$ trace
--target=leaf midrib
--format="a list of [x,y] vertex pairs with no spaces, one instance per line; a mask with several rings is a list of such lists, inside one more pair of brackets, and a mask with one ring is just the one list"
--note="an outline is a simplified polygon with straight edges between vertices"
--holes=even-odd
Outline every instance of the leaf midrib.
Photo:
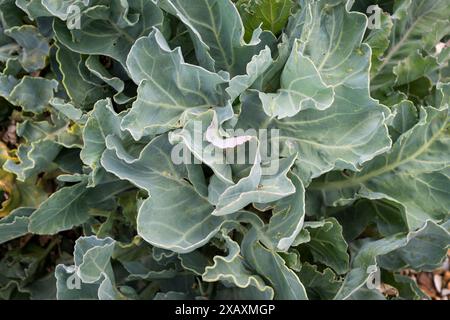
[[444,120],[442,125],[437,132],[437,133],[430,138],[427,143],[426,143],[415,152],[411,156],[407,157],[400,161],[383,167],[377,170],[370,172],[366,175],[357,177],[354,179],[350,179],[343,181],[324,182],[316,183],[311,184],[310,189],[313,190],[326,190],[339,189],[351,187],[356,186],[369,180],[373,178],[384,174],[395,169],[401,165],[407,162],[411,161],[415,159],[426,151],[440,136],[446,127],[446,123]]

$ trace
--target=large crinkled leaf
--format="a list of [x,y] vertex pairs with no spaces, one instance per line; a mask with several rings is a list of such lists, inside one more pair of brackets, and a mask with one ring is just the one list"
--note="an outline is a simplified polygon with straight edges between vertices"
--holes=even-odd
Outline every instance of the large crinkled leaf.
[[28,145],[24,144],[20,145],[17,154],[17,159],[11,159],[7,160],[3,167],[5,170],[15,174],[18,180],[23,181],[31,177],[35,176],[44,171],[49,169],[52,165],[54,160],[61,150],[61,146],[50,140],[39,140]]
[[304,300],[308,298],[304,287],[295,273],[287,267],[284,260],[275,252],[268,249],[261,245],[257,238],[257,230],[254,228],[247,232],[241,245],[242,254],[246,261],[253,270],[267,281],[274,290],[275,294],[274,298],[282,300]]
[[93,170],[92,183],[95,185],[101,177],[101,169],[100,160],[103,153],[106,148],[106,137],[109,135],[114,135],[120,138],[132,140],[127,133],[120,131],[120,123],[122,119],[122,115],[117,115],[114,110],[110,99],[106,99],[104,100],[99,100],[95,105],[83,129],[83,137],[84,145],[80,155],[81,160]]
[[29,143],[37,141],[42,141],[46,140],[53,141],[57,144],[69,148],[79,148],[83,145],[80,136],[81,132],[76,125],[72,125],[62,114],[52,113],[49,119],[42,121],[33,121],[28,119],[17,125],[17,134]]
[[[91,1],[89,8],[83,8],[80,18],[81,30],[69,30],[65,22],[59,20],[55,20],[54,25],[54,30],[59,41],[69,48],[73,51],[86,54],[106,55],[118,61],[125,67],[126,65],[126,59],[131,47],[138,38],[148,35],[153,27],[163,28],[163,24],[164,18],[162,12],[150,1],[135,0],[123,1],[97,1]],[[61,10],[66,15],[67,11]],[[100,28],[103,32],[97,32]]]
[[58,42],[56,45],[56,59],[58,63],[59,71],[61,72],[62,78],[61,82],[65,89],[67,94],[75,106],[81,109],[87,109],[91,108],[92,104],[105,97],[108,90],[103,86],[87,81],[83,78],[81,69],[84,68],[82,56],[79,54],[70,50]]
[[37,113],[43,112],[51,99],[53,98],[54,92],[57,88],[57,82],[53,80],[50,80],[39,78],[24,77],[11,92],[9,99],[13,104],[20,106],[26,111]]
[[244,260],[240,254],[240,246],[234,241],[224,232],[222,232],[222,236],[226,243],[228,253],[226,257],[220,256],[216,256],[213,258],[214,264],[205,268],[205,272],[201,275],[203,280],[209,282],[221,281],[225,283],[231,283],[240,288],[245,288],[252,287],[271,298],[273,297],[273,289],[265,284],[261,277],[252,273],[246,268]]
[[38,234],[54,234],[81,224],[88,220],[91,214],[96,210],[101,210],[103,205],[110,200],[111,197],[129,188],[129,184],[124,181],[111,180],[95,187],[96,188],[89,189],[86,182],[81,182],[72,186],[62,188],[51,196],[34,212],[30,218],[29,231]]
[[[334,101],[325,111],[311,110],[302,111],[289,118],[277,119],[263,114],[256,93],[248,94],[243,100],[243,111],[239,119],[238,127],[249,128],[276,128],[280,130],[280,139],[284,149],[291,149],[285,152],[298,151],[298,168],[300,177],[307,185],[310,179],[333,169],[357,169],[360,165],[391,147],[384,120],[389,111],[370,97],[368,85],[370,58],[370,49],[367,45],[361,44],[363,32],[355,26],[365,26],[365,19],[360,13],[348,13],[343,2],[337,1],[332,5],[326,5],[321,1],[311,3],[303,9],[310,11],[308,22],[303,24],[303,32],[301,38],[303,55],[308,56],[323,74],[322,79],[334,87]],[[343,45],[333,46],[334,39],[341,39]],[[346,24],[352,25],[351,32],[347,32]],[[278,105],[279,111],[286,105]],[[343,40],[348,34],[348,41]],[[308,36],[317,33],[316,37]]]
[[[221,136],[219,124],[219,109],[197,110],[187,113],[183,120],[184,124],[183,128],[169,133],[169,142],[177,146],[174,147],[173,154],[177,156],[177,162],[181,162],[187,160],[193,163],[202,163],[211,168],[216,177],[211,179],[219,179],[222,183],[233,184],[231,168],[224,157],[224,149],[223,141],[227,138]],[[235,146],[227,150],[234,150],[233,148],[253,139],[247,134],[233,140],[231,136],[229,141]],[[232,114],[232,110],[229,106],[220,109]],[[208,142],[207,136],[211,136],[209,140]],[[215,140],[218,140],[214,145]]]
[[88,0],[41,0],[42,6],[47,11],[52,15],[57,17],[62,20],[65,21],[72,16],[71,7],[77,6],[79,8],[83,8],[91,2],[95,2]]
[[336,294],[340,287],[341,283],[331,269],[327,268],[322,272],[318,271],[317,266],[306,263],[303,264],[299,273],[298,274],[300,280],[304,285],[306,289],[308,296],[309,300],[331,300]]
[[116,242],[110,238],[100,239],[94,236],[82,237],[76,241],[74,252],[74,265],[70,266],[58,265],[55,272],[57,280],[57,298],[61,300],[97,299],[104,300],[112,300],[125,299],[126,297],[115,288],[115,284],[114,276],[110,262]]
[[196,55],[200,65],[212,71],[227,71],[233,77],[237,75],[244,74],[248,62],[266,46],[274,43],[274,37],[271,33],[265,32],[261,33],[260,29],[255,32],[250,42],[246,43],[244,40],[244,28],[237,9],[233,3],[229,0],[152,0],[160,7],[164,10],[176,16],[185,24],[189,31],[194,42]]
[[50,48],[48,40],[41,35],[36,27],[29,25],[24,25],[19,27],[14,27],[5,31],[5,34],[14,39],[21,48],[22,48],[19,54],[19,62],[26,71],[31,72],[43,69],[46,66],[47,58]]
[[289,0],[239,0],[236,4],[244,24],[245,30],[245,39],[250,40],[254,31],[261,27],[264,30],[270,31],[277,36],[284,28],[295,6],[295,1]]
[[32,208],[27,208],[21,207],[21,208],[14,210],[11,214],[4,218],[0,220],[0,244],[4,243],[15,238],[22,236],[28,233],[29,216],[33,213],[34,209]]
[[270,48],[266,46],[263,50],[261,50],[258,54],[253,56],[252,60],[247,64],[246,69],[246,74],[238,75],[231,79],[229,83],[229,87],[226,90],[230,97],[230,100],[233,101],[243,92],[247,89],[253,86],[253,85],[257,80],[260,77],[269,70],[273,64],[273,60],[271,56],[271,52]]
[[330,218],[319,224],[315,223],[310,224],[306,223],[304,227],[308,229],[310,240],[306,245],[312,253],[315,262],[319,262],[330,267],[338,274],[343,274],[347,272],[349,267],[349,256],[347,253],[347,244],[342,234],[342,228],[338,221],[333,218]]
[[281,89],[275,94],[259,92],[259,96],[262,102],[264,110],[269,116],[277,117],[280,119],[293,116],[302,110],[313,108],[320,110],[330,107],[334,99],[334,90],[323,81],[319,72],[311,59],[304,55],[299,49],[300,43],[296,42],[288,59],[281,75]]
[[268,173],[261,165],[259,151],[256,152],[254,163],[249,174],[245,177],[239,180],[236,184],[226,187],[218,197],[213,214],[219,216],[229,214],[237,211],[252,203],[273,202],[290,195],[295,192],[295,187],[291,181],[287,176],[287,174],[296,158],[295,156],[280,160],[275,160],[277,171]]
[[305,216],[305,211],[304,196],[305,190],[302,182],[294,173],[290,173],[288,176],[295,187],[295,193],[284,198],[274,203],[272,210],[272,216],[264,231],[267,237],[272,241],[271,246],[283,251],[285,251],[291,246],[295,239],[302,229]]
[[143,136],[163,133],[179,126],[178,121],[185,110],[196,107],[210,107],[223,106],[225,102],[224,89],[225,80],[216,74],[194,65],[186,64],[179,49],[171,50],[163,36],[158,30],[154,30],[149,36],[139,39],[131,50],[127,62],[128,69],[135,83],[139,84],[138,97],[131,110],[124,118],[122,122],[122,128],[128,130],[136,140]]
[[125,159],[118,154],[117,150],[122,148],[117,140],[107,139],[107,145],[108,149],[104,152],[101,161],[104,168],[122,179],[127,180],[149,192],[149,198],[142,203],[139,209],[137,232],[147,241],[155,246],[182,253],[189,252],[200,246],[204,245],[219,229],[224,222],[223,218],[211,215],[214,208],[187,180],[187,171],[184,165],[174,165],[170,159],[171,147],[166,135],[157,137],[145,147],[137,159]]
[[397,104],[392,107],[392,110],[394,114],[394,117],[390,126],[390,135],[395,142],[402,134],[406,132],[414,126],[418,121],[418,112],[416,108],[412,102],[405,100]]
[[366,23],[364,15],[354,12],[348,12],[343,1],[334,1],[330,3],[321,1],[307,3],[303,9],[304,13],[298,17],[304,19],[300,39],[294,43],[291,55],[286,64],[281,76],[281,88],[277,94],[260,94],[264,109],[268,115],[281,118],[293,116],[301,110],[312,108],[323,110],[333,105],[334,100],[343,97],[351,101],[351,96],[357,94],[366,98],[366,104],[373,104],[368,92],[367,70],[370,64],[370,52],[366,45],[361,44]]
[[0,75],[0,82],[3,86],[0,90],[0,95],[14,105],[21,107],[26,111],[36,113],[40,113],[44,111],[53,97],[58,85],[58,82],[54,80],[50,80],[42,78],[25,76],[20,81],[10,76]]
[[[181,142],[189,149],[182,152],[192,152],[195,158],[206,164],[214,171],[215,175],[210,179],[208,199],[215,207],[213,214],[220,216],[233,213],[243,208],[250,203],[273,202],[291,194],[296,190],[286,175],[295,160],[295,155],[284,159],[267,159],[267,154],[263,156],[260,151],[262,147],[256,137],[250,132],[234,132],[237,135],[223,136],[218,126],[220,121],[214,110],[209,110],[195,116],[187,122],[183,130],[172,132],[168,139],[173,143]],[[242,161],[240,155],[246,152],[247,146],[250,151],[246,155],[249,164],[248,173],[241,174],[241,178],[235,182],[230,179],[231,167],[227,162]],[[270,162],[269,166],[263,166],[263,160]]]
[[[100,79],[105,83],[113,88],[116,92],[113,97],[114,101],[120,104],[126,103],[132,100],[128,92],[124,92],[125,88],[125,82],[118,76],[114,73],[113,75],[114,67],[109,66],[102,62],[102,57],[90,55],[85,62],[86,67],[92,74],[96,76]],[[118,69],[120,67],[115,67]]]
[[[372,90],[378,90],[389,91],[391,86],[403,82],[417,79],[420,75],[406,79],[401,75],[410,72],[417,73],[420,64],[425,63],[425,58],[419,56],[417,52],[421,50],[430,54],[434,54],[434,48],[443,37],[450,31],[449,26],[450,8],[446,0],[438,0],[434,1],[422,0],[402,0],[395,3],[394,13],[392,16],[393,25],[392,30],[389,35],[385,34],[381,37],[385,39],[388,35],[389,45],[382,55],[380,54],[375,62],[371,82]],[[381,31],[371,31],[379,33]],[[412,60],[412,56],[417,57]],[[410,63],[415,60],[415,63]]]
[[[46,0],[43,1],[39,0],[16,0],[15,2],[17,6],[18,7],[28,14],[28,17],[32,20],[37,19],[35,18],[46,17],[51,16],[50,12],[46,8],[43,3],[49,2]],[[67,3],[70,1],[63,1]],[[77,0],[80,1],[84,1],[82,0]]]
[[[369,278],[376,272],[378,257],[384,258],[387,254],[392,254],[390,258],[403,254],[407,266],[413,268],[420,268],[424,265],[423,257],[414,255],[414,251],[409,251],[419,247],[430,255],[426,259],[436,267],[441,263],[446,254],[450,242],[450,235],[447,230],[436,224],[428,220],[425,225],[418,230],[407,234],[399,234],[378,240],[374,241],[369,241],[360,248],[353,260],[350,272],[346,276],[342,285],[334,299],[347,299],[355,292],[366,284]],[[410,243],[412,247],[407,248]]]
[[249,128],[274,129],[279,129],[279,137],[274,137],[272,143],[279,141],[282,155],[296,153],[298,154],[296,171],[306,186],[311,179],[334,169],[356,169],[361,165],[389,148],[391,142],[385,124],[384,107],[378,106],[375,102],[367,104],[367,99],[358,95],[353,98],[352,103],[344,97],[337,98],[333,105],[325,111],[309,110],[304,111],[291,118],[277,119],[266,115],[256,93],[249,93],[243,99],[243,108],[236,127],[245,130]]
[[437,221],[448,217],[449,199],[448,189],[449,183],[448,173],[443,170],[449,166],[449,159],[440,151],[449,149],[449,139],[447,130],[448,108],[436,109],[432,107],[421,108],[420,121],[411,129],[400,137],[389,152],[376,158],[366,165],[360,172],[352,173],[343,173],[333,172],[313,183],[310,190],[313,194],[320,193],[323,204],[331,206],[346,203],[358,197],[373,199],[388,199],[398,203],[404,208],[409,228],[413,230],[421,226],[425,220],[431,219]]
[[99,239],[92,237],[82,238],[77,241],[74,252],[74,262],[77,267],[77,273],[82,281],[86,283],[93,283],[99,280],[104,272],[107,271],[108,266],[113,253],[115,242],[112,238]]

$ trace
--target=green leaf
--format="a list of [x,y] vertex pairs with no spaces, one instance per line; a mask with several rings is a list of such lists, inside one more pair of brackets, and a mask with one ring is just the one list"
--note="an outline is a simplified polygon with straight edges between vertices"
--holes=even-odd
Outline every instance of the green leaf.
[[302,19],[301,35],[298,40],[294,42],[291,55],[284,68],[281,78],[281,90],[275,95],[260,93],[265,112],[269,115],[281,118],[294,116],[301,110],[312,108],[323,110],[331,107],[343,97],[349,97],[359,92],[361,103],[366,105],[374,103],[368,94],[368,70],[370,63],[370,50],[362,42],[366,20],[363,15],[353,12],[348,12],[344,3],[340,1],[329,4],[323,1],[307,3],[302,9],[304,13],[298,17]]
[[410,278],[410,277],[398,274],[394,274],[387,276],[389,277],[382,280],[395,288],[399,291],[398,299],[413,300],[422,300],[429,299],[421,290],[418,285],[417,282]]
[[17,154],[18,162],[8,159],[3,166],[3,169],[15,174],[19,181],[24,181],[29,178],[37,175],[42,172],[51,168],[54,160],[61,150],[61,146],[50,140],[38,140],[40,141],[33,142],[29,145],[23,144],[18,148]]
[[37,71],[42,69],[46,66],[47,58],[49,54],[50,48],[48,40],[41,35],[36,27],[29,25],[25,25],[14,27],[5,31],[5,34],[14,39],[22,49],[19,55],[19,62],[26,71],[31,72]]
[[[96,0],[91,4],[89,8],[82,11],[80,16],[81,30],[69,30],[64,22],[59,20],[55,20],[53,28],[59,41],[72,51],[84,54],[105,55],[119,61],[125,68],[127,56],[132,46],[138,38],[148,35],[153,27],[163,28],[164,17],[161,11],[150,1],[133,0],[116,2],[111,2],[107,5],[103,4],[103,1]],[[62,17],[67,18],[67,10],[63,9],[68,5],[58,1],[62,7],[57,10],[62,13]],[[103,32],[97,32],[99,28]]]
[[81,133],[76,126],[71,126],[71,123],[59,114],[52,113],[50,119],[43,121],[33,121],[29,119],[22,122],[17,125],[17,134],[29,143],[34,142],[45,141],[43,140],[53,141],[57,144],[69,148],[79,148],[82,146]]
[[179,49],[171,50],[163,36],[158,30],[154,30],[149,36],[139,39],[133,47],[127,60],[127,66],[135,83],[139,85],[138,97],[131,110],[124,118],[122,122],[122,127],[130,132],[137,141],[145,136],[163,133],[179,126],[178,122],[184,111],[190,108],[205,108],[217,106],[221,106],[225,103],[224,98],[224,79],[218,75],[210,72],[198,66],[186,64]]
[[272,164],[277,170],[274,172],[270,169],[268,170],[260,165],[259,153],[255,158],[255,162],[248,176],[241,179],[235,184],[227,187],[223,191],[219,196],[215,205],[216,209],[214,210],[213,215],[221,216],[235,212],[243,208],[250,203],[264,203],[276,201],[292,194],[295,192],[295,187],[287,175],[296,157],[292,156],[286,159],[276,160],[276,165]]
[[319,226],[312,225],[311,227],[307,224],[304,225],[308,229],[310,236],[310,240],[306,245],[312,253],[315,262],[320,262],[330,267],[338,274],[342,274],[347,272],[349,267],[349,256],[347,253],[347,244],[342,234],[342,228],[338,222],[333,217],[323,221],[323,224]]
[[84,145],[80,155],[81,160],[87,165],[93,169],[92,183],[95,185],[101,177],[101,169],[100,160],[103,153],[106,148],[106,137],[109,135],[115,135],[124,139],[128,137],[130,139],[128,135],[120,130],[120,123],[123,117],[116,114],[112,106],[112,103],[110,99],[98,100],[83,129],[83,137]]
[[385,258],[387,254],[391,254],[390,258],[397,257],[400,253],[400,259],[402,252],[408,252],[405,257],[410,257],[408,266],[413,268],[418,267],[422,267],[424,262],[422,257],[414,257],[414,253],[405,249],[411,244],[410,250],[414,247],[421,246],[428,254],[432,254],[433,258],[429,260],[438,265],[446,255],[448,245],[450,238],[450,234],[443,228],[428,220],[419,230],[406,234],[399,234],[374,241],[368,241],[364,243],[358,251],[352,262],[352,268],[346,276],[342,285],[334,299],[345,299],[349,297],[360,288],[363,287],[369,278],[376,270],[378,257]]
[[262,102],[264,110],[269,116],[282,118],[295,116],[300,110],[313,109],[324,110],[332,105],[334,98],[334,90],[324,82],[318,70],[311,59],[301,53],[299,49],[300,43],[296,43],[281,75],[281,89],[275,94],[267,94],[260,91],[259,96]]
[[141,204],[137,220],[137,229],[140,236],[153,245],[162,248],[181,253],[189,252],[203,245],[216,234],[224,222],[223,218],[211,215],[213,207],[203,196],[199,194],[191,184],[185,180],[187,176],[186,168],[182,165],[174,165],[170,159],[171,147],[166,136],[162,135],[150,142],[142,151],[137,159],[125,159],[116,152],[122,148],[116,139],[107,139],[107,149],[103,154],[101,162],[105,169],[122,179],[127,180],[149,192],[150,197]]
[[[103,273],[107,271],[108,266],[113,253],[115,242],[113,239],[109,238],[98,240],[93,237],[88,238],[82,238],[78,240],[75,246],[74,257],[76,266],[78,267],[77,272],[83,282],[88,283],[93,283],[97,281],[101,278]],[[84,241],[88,242],[90,243],[84,243]]]
[[100,99],[105,97],[105,95],[108,91],[102,86],[85,81],[82,75],[81,69],[84,68],[82,56],[79,54],[70,50],[61,44],[57,43],[56,59],[58,63],[59,69],[62,75],[62,80],[61,82],[67,94],[76,108],[87,109],[91,108],[91,105]]
[[115,286],[114,274],[112,273],[111,262],[110,262],[116,242],[110,238],[99,239],[94,236],[89,237],[81,237],[76,242],[74,252],[74,266],[58,265],[55,272],[57,280],[57,299],[62,300],[96,299],[105,300],[110,300],[127,299]]
[[405,100],[397,104],[392,107],[393,112],[395,115],[391,125],[390,126],[390,134],[395,142],[402,134],[406,132],[410,129],[417,123],[419,118],[417,110],[413,103],[409,101]]
[[418,52],[414,52],[416,53],[411,53],[408,57],[401,61],[398,65],[394,67],[393,71],[396,76],[396,85],[401,86],[415,81],[419,79],[424,75],[428,74],[432,71],[439,68],[439,65],[435,58],[430,56],[424,57]]
[[257,80],[270,70],[274,62],[271,56],[271,52],[270,48],[266,46],[263,50],[261,50],[258,54],[253,56],[252,60],[247,64],[246,69],[246,74],[234,76],[229,82],[229,86],[226,90],[230,97],[230,100],[233,101],[241,94],[247,89],[253,86]]
[[283,251],[285,251],[291,246],[302,229],[305,217],[304,191],[305,192],[303,184],[299,178],[291,172],[288,176],[295,187],[295,193],[284,198],[274,203],[272,210],[272,216],[264,231],[268,238],[272,240],[271,246]]
[[448,111],[447,107],[440,109],[429,107],[421,109],[419,122],[411,129],[402,135],[394,145],[391,151],[376,158],[366,165],[360,172],[350,173],[333,172],[313,183],[309,191],[323,195],[322,200],[324,204],[331,206],[347,203],[355,198],[386,199],[396,202],[404,208],[408,225],[411,230],[418,229],[428,218],[437,221],[448,217],[448,191],[449,177],[444,169],[448,167],[450,161],[439,151],[449,149],[449,141],[447,129]]
[[[21,107],[26,111],[36,113],[40,113],[44,111],[53,97],[58,85],[57,81],[26,76],[17,82],[10,77],[3,81],[8,81],[8,87],[4,88],[10,92],[0,93],[0,94],[13,104]],[[10,91],[6,88],[10,87]]]
[[306,263],[303,264],[299,273],[299,278],[305,286],[309,299],[314,300],[331,300],[335,295],[340,287],[340,283],[331,269],[327,268],[322,272],[317,270],[317,266]]
[[203,281],[212,282],[221,281],[225,283],[231,283],[240,288],[254,287],[262,293],[262,294],[270,296],[272,299],[274,293],[272,288],[265,285],[264,281],[259,276],[254,274],[246,268],[244,260],[240,254],[240,246],[234,241],[224,232],[221,233],[226,243],[228,254],[226,257],[218,256],[213,257],[213,265],[206,267],[205,271],[202,275]]
[[[420,66],[414,65],[409,66],[412,60],[421,60],[417,53],[418,49],[424,51],[429,54],[433,54],[434,48],[438,43],[449,31],[449,23],[450,9],[446,0],[437,0],[432,2],[425,0],[402,0],[396,2],[392,18],[393,24],[392,30],[389,35],[389,45],[381,57],[379,54],[379,61],[374,66],[371,85],[373,91],[378,90],[392,90],[389,88],[397,82],[401,83],[409,80],[399,68],[403,69],[408,68],[410,72],[419,73]],[[420,72],[426,72],[423,68]],[[410,78],[413,79],[418,77],[416,76]],[[400,76],[396,77],[395,73]]]
[[254,31],[260,27],[264,30],[268,30],[277,35],[283,30],[294,7],[294,1],[290,0],[239,0],[236,4],[244,24],[245,30],[245,38],[248,42],[250,40]]
[[111,180],[91,189],[86,188],[87,184],[85,181],[72,186],[62,188],[51,196],[34,212],[30,218],[29,231],[36,234],[54,234],[74,227],[80,225],[88,220],[91,214],[96,213],[95,209],[101,209],[101,205],[115,194],[123,191],[129,188],[129,184],[123,181]]
[[257,233],[256,229],[251,229],[246,235],[241,246],[242,254],[249,265],[253,269],[267,281],[275,291],[275,299],[286,300],[304,300],[308,298],[304,287],[295,273],[285,265],[285,262],[277,253],[267,249],[257,241]]
[[33,213],[34,209],[30,208],[26,208],[22,207],[13,211],[10,215],[0,220],[0,244],[4,243],[15,238],[22,236],[28,233],[29,216]]
[[[87,69],[93,74],[110,86],[117,92],[113,97],[115,102],[122,104],[128,102],[133,99],[127,95],[129,94],[124,92],[125,88],[125,83],[120,77],[114,76],[106,66],[101,61],[100,57],[93,56],[89,56],[86,60],[85,64]],[[109,68],[114,68],[113,66]]]
[[385,125],[384,108],[373,104],[366,104],[357,105],[358,96],[354,96],[354,104],[350,104],[346,98],[337,99],[332,107],[324,111],[308,110],[299,113],[291,118],[277,119],[266,115],[258,98],[255,93],[250,93],[243,97],[243,109],[236,127],[246,130],[250,128],[257,128],[270,130],[279,129],[279,137],[269,138],[269,145],[279,143],[281,155],[297,153],[296,171],[304,184],[308,185],[311,179],[334,169],[355,169],[375,156],[388,150],[390,142]]
[[18,0],[16,1],[15,2],[17,7],[18,7],[28,14],[29,18],[33,20],[39,17],[42,17],[51,16],[51,15],[43,4],[47,2],[47,0],[42,1],[40,0]]
[[197,59],[204,68],[213,71],[227,71],[232,77],[245,73],[245,68],[255,54],[258,54],[266,45],[270,45],[274,43],[274,36],[270,33],[261,33],[260,29],[255,31],[254,35],[249,43],[244,42],[244,28],[237,9],[233,3],[229,0],[154,0],[155,3],[164,10],[177,17],[185,24],[189,31],[194,44]]
[[[403,275],[403,269],[432,272],[441,266],[450,246],[450,183],[449,140],[450,70],[450,8],[445,0],[7,0],[0,1],[0,215],[0,299],[115,299],[268,300],[341,299],[352,300],[427,299],[413,280]],[[398,290],[398,296],[374,287],[373,278]]]

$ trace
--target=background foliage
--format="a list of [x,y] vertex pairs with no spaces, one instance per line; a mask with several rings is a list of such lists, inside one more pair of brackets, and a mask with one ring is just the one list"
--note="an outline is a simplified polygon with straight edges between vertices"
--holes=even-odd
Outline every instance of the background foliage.
[[[379,267],[382,282],[397,289],[390,299],[420,299],[425,297],[414,282],[400,273],[405,268],[429,272],[441,264],[450,245],[450,192],[448,107],[450,102],[450,46],[450,8],[448,0],[404,0],[362,1],[326,0],[89,0],[9,0],[0,0],[0,165],[0,299],[386,299],[382,293],[365,285]],[[281,154],[278,159],[253,158],[248,165],[217,165],[186,138],[195,131],[194,121],[200,121],[220,135],[225,135],[224,129],[280,129]],[[170,156],[173,145],[186,145],[204,164],[173,165]],[[366,8],[374,3],[382,7],[381,28],[369,30]],[[276,175],[264,175],[267,162],[276,162],[280,167]],[[74,22],[73,7],[80,8],[80,29],[67,27]]]

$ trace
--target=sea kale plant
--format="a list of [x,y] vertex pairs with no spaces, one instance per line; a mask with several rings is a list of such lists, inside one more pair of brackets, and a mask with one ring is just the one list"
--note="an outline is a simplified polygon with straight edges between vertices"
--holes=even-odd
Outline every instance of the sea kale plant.
[[432,271],[442,264],[450,245],[450,140],[448,119],[450,99],[450,2],[446,0],[61,0],[0,0],[0,202],[0,299],[421,299],[426,297],[403,270]]

